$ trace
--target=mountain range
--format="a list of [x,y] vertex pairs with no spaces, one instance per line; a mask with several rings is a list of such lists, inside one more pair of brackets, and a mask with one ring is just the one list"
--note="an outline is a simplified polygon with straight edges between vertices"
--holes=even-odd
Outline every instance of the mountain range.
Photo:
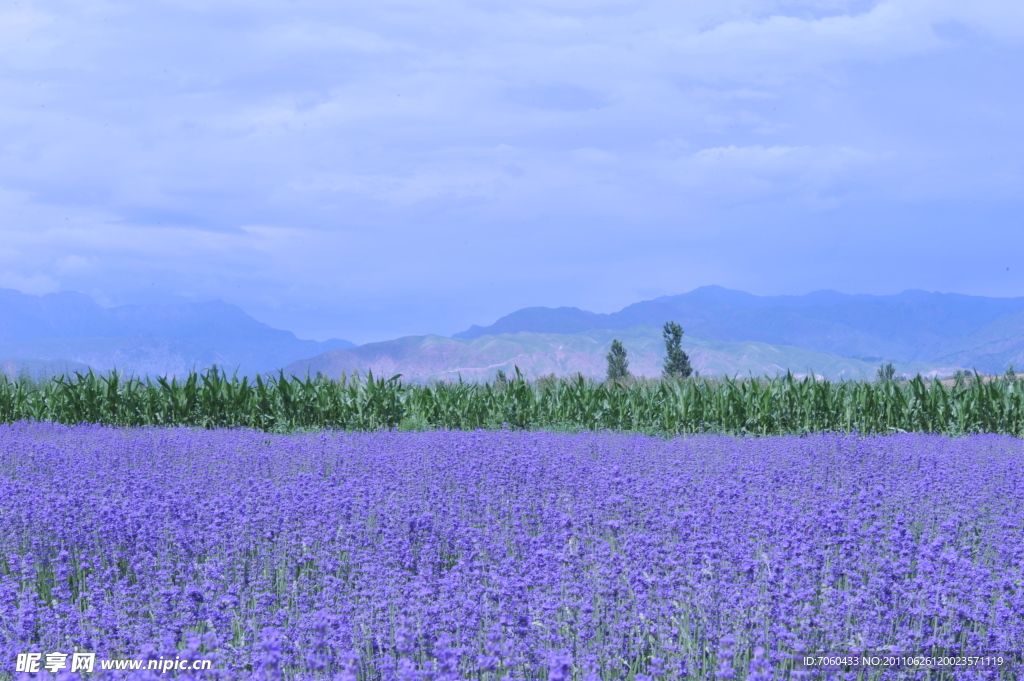
[[[604,378],[607,365],[606,356],[614,339],[619,339],[627,349],[630,372],[636,376],[656,377],[660,375],[665,350],[661,327],[641,325],[619,330],[591,330],[573,334],[523,332],[480,336],[472,339],[447,338],[435,335],[413,336],[346,349],[333,350],[314,358],[298,361],[285,367],[285,373],[297,376],[321,374],[332,377],[358,372],[364,376],[371,370],[375,376],[401,375],[411,381],[449,380],[492,381],[499,370],[513,376],[516,366],[530,379],[552,374],[563,376],[579,373],[594,379]],[[684,335],[682,346],[695,370],[702,375],[773,376],[791,370],[798,378],[809,374],[834,380],[865,380],[874,378],[879,363],[863,359],[845,358],[789,346],[782,346],[753,341],[744,342],[710,341]],[[922,362],[899,362],[894,365],[898,374],[947,375],[956,371],[956,366],[940,366]]]
[[85,294],[69,292],[35,296],[0,288],[0,372],[12,376],[22,371],[42,376],[67,371],[118,369],[139,375],[180,375],[215,364],[245,375],[283,371],[300,376],[319,372],[335,378],[344,373],[402,374],[406,380],[491,380],[499,369],[511,374],[517,366],[529,376],[578,374],[603,378],[609,346],[616,337],[626,346],[633,375],[659,376],[664,350],[661,329],[665,321],[677,321],[684,329],[683,347],[695,369],[706,375],[772,375],[790,370],[799,375],[813,374],[832,379],[871,379],[880,363],[893,362],[899,374],[948,375],[961,368],[999,374],[1011,364],[1024,367],[1024,298],[995,298],[910,291],[888,296],[850,295],[827,290],[800,296],[758,296],[709,285],[688,293],[639,302],[612,313],[595,313],[571,307],[518,309],[487,326],[474,326],[453,336],[421,335],[357,346],[345,340],[309,341],[255,320],[239,308],[221,301],[103,308]]
[[215,364],[250,375],[274,370],[300,358],[313,356],[334,349],[354,346],[351,342],[338,339],[321,342],[298,339],[292,332],[276,329],[254,319],[236,306],[219,301],[195,303],[133,305],[108,308],[101,307],[90,297],[81,293],[65,292],[35,296],[8,289],[0,289],[0,369],[9,376],[21,373],[42,375],[93,368],[102,371],[114,368],[137,375],[180,375]]
[[912,290],[893,295],[851,295],[825,290],[800,296],[759,296],[709,285],[685,294],[662,297],[633,304],[615,313],[600,314],[569,307],[554,308],[534,307],[517,310],[486,327],[474,326],[452,337],[460,340],[520,332],[575,334],[601,329],[615,330],[644,325],[660,325],[671,319],[680,324],[687,334],[707,341],[756,342],[793,347],[843,357],[963,366],[990,373],[1003,371],[1011,363],[1024,364],[1024,298],[994,298]]

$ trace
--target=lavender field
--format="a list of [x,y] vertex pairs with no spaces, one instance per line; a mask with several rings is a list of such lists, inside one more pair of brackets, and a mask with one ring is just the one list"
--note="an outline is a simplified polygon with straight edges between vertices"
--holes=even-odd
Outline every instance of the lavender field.
[[[251,431],[20,424],[0,426],[0,678],[12,678],[18,653],[87,650],[101,657],[190,657],[214,660],[206,679],[454,680],[459,679],[750,679],[827,678],[798,668],[803,654],[885,651],[1018,655],[1024,644],[1024,440],[1002,435],[948,436],[909,434],[864,438],[826,434],[755,439],[526,432],[397,432],[276,435]],[[901,679],[1019,678],[1024,668],[998,670],[835,673],[828,678]]]

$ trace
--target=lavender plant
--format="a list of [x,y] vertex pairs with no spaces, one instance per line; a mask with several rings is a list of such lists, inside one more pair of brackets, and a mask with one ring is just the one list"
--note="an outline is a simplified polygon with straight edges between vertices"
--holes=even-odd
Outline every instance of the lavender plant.
[[[864,438],[831,434],[755,439],[502,431],[275,435],[252,430],[126,429],[22,423],[0,426],[0,677],[9,678],[18,652],[88,649],[103,657],[192,657],[215,661],[201,679],[492,680],[826,679],[799,667],[803,655],[893,650],[921,654],[1002,652],[1009,662],[1024,644],[1024,442],[996,434],[956,438],[916,433]],[[1018,678],[1021,667],[998,670],[837,672],[826,678],[902,679]],[[127,673],[102,672],[92,678],[114,678]]]

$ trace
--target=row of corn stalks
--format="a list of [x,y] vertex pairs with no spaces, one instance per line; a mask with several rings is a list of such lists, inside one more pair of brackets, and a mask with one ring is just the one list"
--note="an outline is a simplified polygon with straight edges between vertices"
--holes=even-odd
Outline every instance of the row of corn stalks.
[[387,379],[356,375],[335,380],[323,377],[245,377],[229,376],[215,367],[182,379],[140,379],[116,374],[78,373],[42,381],[0,379],[0,423],[27,420],[136,426],[244,427],[276,432],[317,429],[368,430],[393,429],[496,429],[609,430],[667,434],[713,432],[752,435],[798,434],[819,431],[882,433],[910,431],[958,434],[985,432],[1024,435],[1024,380],[1008,376],[985,382],[975,374],[951,386],[918,377],[908,381],[842,382],[795,378],[790,374],[772,379],[685,379],[598,383],[581,377],[527,381],[517,369],[515,378],[488,383],[439,383],[420,385],[403,382],[398,375]]

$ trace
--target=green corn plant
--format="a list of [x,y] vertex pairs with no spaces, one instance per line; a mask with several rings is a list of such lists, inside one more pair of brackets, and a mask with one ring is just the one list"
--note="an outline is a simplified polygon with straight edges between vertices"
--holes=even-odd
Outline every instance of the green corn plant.
[[566,378],[528,381],[516,366],[515,375],[486,385],[459,381],[418,385],[401,382],[401,375],[387,378],[355,374],[334,380],[324,376],[289,377],[282,373],[253,380],[212,367],[202,373],[191,372],[186,378],[140,379],[114,372],[103,375],[91,371],[39,381],[0,376],[0,421],[46,420],[69,423],[89,422],[120,426],[144,425],[254,428],[266,431],[287,432],[305,429],[380,430],[416,424],[417,428],[472,429],[483,428],[615,430],[666,434],[715,432],[757,436],[831,431],[871,433],[909,431],[963,434],[981,431],[1024,435],[1024,381],[1011,374],[985,380],[978,374],[960,376],[949,389],[939,381],[916,377],[908,381],[832,382],[812,376],[799,380],[790,372],[774,378],[703,378],[609,382],[591,380],[579,375]]

